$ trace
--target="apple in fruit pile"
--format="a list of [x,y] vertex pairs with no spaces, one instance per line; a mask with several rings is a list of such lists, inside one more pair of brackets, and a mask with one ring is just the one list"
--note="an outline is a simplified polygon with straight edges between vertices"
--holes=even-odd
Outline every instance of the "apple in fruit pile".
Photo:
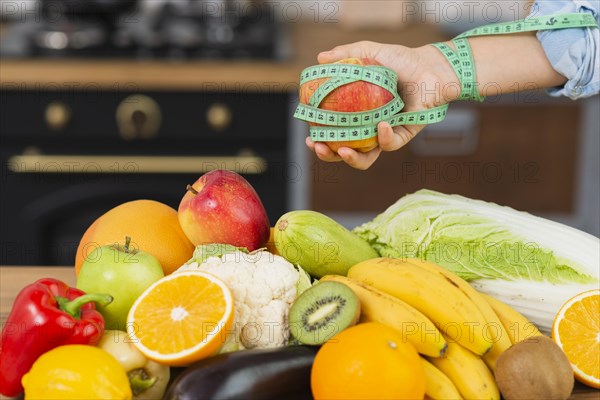
[[88,255],[82,265],[77,278],[77,288],[87,293],[108,293],[115,299],[107,306],[97,306],[98,311],[104,316],[106,329],[125,330],[127,315],[132,305],[139,295],[152,284],[164,276],[163,268],[158,260],[152,254],[133,248],[131,244],[131,238],[127,237],[124,245],[117,244],[98,247]]
[[[368,82],[358,81],[337,88],[325,97],[318,107],[323,110],[343,112],[359,112],[366,111],[380,107],[388,103],[393,99],[393,95],[385,89],[377,85]],[[330,142],[325,142],[335,153],[341,147],[349,147],[361,152],[367,152],[377,147],[377,137],[358,140]],[[307,104],[317,88],[331,78],[321,78],[304,83],[300,88],[299,99],[300,103]],[[369,65],[382,65],[375,60],[363,58],[345,58],[336,63],[348,64]],[[311,122],[310,125],[318,125]]]
[[178,208],[178,215],[180,224],[188,239],[195,245],[217,243],[229,244],[238,247],[244,247],[252,251],[264,246],[268,240],[270,231],[269,220],[265,209],[256,191],[245,178],[235,172],[224,170],[213,170],[200,177],[193,185],[189,185],[186,193],[183,197]]

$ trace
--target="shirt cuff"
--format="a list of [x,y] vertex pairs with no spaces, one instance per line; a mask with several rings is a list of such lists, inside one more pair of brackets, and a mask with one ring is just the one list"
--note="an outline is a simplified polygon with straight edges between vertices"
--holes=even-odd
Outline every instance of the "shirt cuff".
[[[598,93],[600,89],[600,73],[597,66],[599,57],[599,30],[588,28],[575,28],[571,29],[537,31],[537,36],[551,64],[556,71],[569,80],[562,86],[548,89],[547,92],[552,96],[564,96],[574,99],[588,97]],[[578,2],[563,2],[561,3],[571,3],[573,10],[560,10],[560,13],[567,12],[584,12],[592,14],[598,19],[598,11],[576,4]],[[555,14],[555,12],[544,13],[545,9],[543,1],[538,3],[537,15],[546,15]]]

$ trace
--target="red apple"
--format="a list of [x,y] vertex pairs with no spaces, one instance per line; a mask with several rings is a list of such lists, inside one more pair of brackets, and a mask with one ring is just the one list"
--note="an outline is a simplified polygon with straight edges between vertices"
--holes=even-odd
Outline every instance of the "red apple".
[[[323,110],[345,112],[358,112],[370,110],[383,106],[393,99],[393,95],[385,89],[377,85],[368,82],[358,81],[340,87],[333,91],[325,97],[318,107]],[[330,142],[325,142],[335,153],[341,147],[349,147],[361,152],[366,152],[377,147],[377,137],[358,140]],[[300,87],[299,101],[304,104],[308,104],[310,98],[319,86],[331,78],[322,78],[307,82]],[[363,58],[347,58],[339,61],[336,63],[366,65],[382,65],[375,60]],[[310,125],[318,125],[311,122]]]
[[266,211],[256,191],[246,179],[235,172],[224,170],[213,170],[201,176],[193,185],[189,185],[186,193],[181,200],[178,210],[178,216],[181,227],[188,238],[194,245],[217,243],[229,244],[238,247],[246,247],[250,252],[264,246],[269,237],[270,225]]

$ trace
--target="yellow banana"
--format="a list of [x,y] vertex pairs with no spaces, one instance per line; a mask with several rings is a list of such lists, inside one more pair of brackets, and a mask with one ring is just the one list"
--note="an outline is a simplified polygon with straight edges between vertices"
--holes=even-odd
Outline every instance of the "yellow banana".
[[[497,360],[501,354],[509,348],[512,344],[509,338],[507,333],[504,334],[507,335],[503,337],[507,338],[502,340],[503,336],[500,336],[497,341],[493,344],[491,349],[485,354],[482,357],[483,360],[489,368],[493,371],[495,370]],[[508,341],[509,345],[507,348],[505,342]]]
[[419,353],[427,356],[438,357],[444,353],[447,345],[446,341],[431,320],[413,307],[399,299],[365,284],[343,276],[335,275],[326,275],[319,281],[335,281],[345,284],[352,289],[359,299],[361,304],[361,311],[360,322],[366,322],[373,321],[382,323],[401,332],[403,339],[412,344]]
[[499,356],[513,344],[504,326],[499,318],[490,305],[483,296],[483,294],[479,292],[465,280],[447,269],[434,263],[417,259],[407,259],[406,261],[419,267],[427,270],[433,273],[437,273],[441,274],[455,285],[476,305],[486,320],[486,324],[479,328],[485,330],[483,333],[486,338],[493,343],[491,350],[482,356],[483,359],[490,369],[494,370],[496,361]]
[[454,384],[451,379],[435,366],[424,358],[422,356],[421,359],[424,367],[426,387],[425,393],[427,397],[433,400],[461,400],[463,398]]
[[363,282],[400,299],[417,309],[433,321],[441,332],[470,350],[479,355],[485,354],[492,346],[491,340],[487,340],[481,327],[485,325],[486,321],[476,305],[452,282],[440,274],[436,274],[400,259],[390,258],[377,258],[361,262],[351,267],[347,274],[349,278]]
[[482,297],[488,302],[500,320],[508,334],[512,344],[519,342],[533,336],[539,336],[543,335],[534,324],[512,307],[505,303],[487,294],[481,293]]
[[475,399],[479,400],[490,399],[496,400],[500,399],[499,391],[492,373],[480,356],[476,355],[457,343],[448,339],[448,347],[444,356],[437,358],[427,358],[431,363],[445,374],[454,384],[464,399]]

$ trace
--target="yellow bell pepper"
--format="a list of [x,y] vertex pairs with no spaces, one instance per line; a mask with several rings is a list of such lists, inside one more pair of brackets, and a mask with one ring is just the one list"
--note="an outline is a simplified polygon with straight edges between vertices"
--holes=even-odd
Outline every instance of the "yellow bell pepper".
[[37,359],[30,370],[21,380],[25,390],[25,399],[53,399],[60,400],[77,399],[128,400],[133,398],[127,375],[124,369],[113,356],[98,347],[87,345],[63,345],[55,348],[45,353]]

